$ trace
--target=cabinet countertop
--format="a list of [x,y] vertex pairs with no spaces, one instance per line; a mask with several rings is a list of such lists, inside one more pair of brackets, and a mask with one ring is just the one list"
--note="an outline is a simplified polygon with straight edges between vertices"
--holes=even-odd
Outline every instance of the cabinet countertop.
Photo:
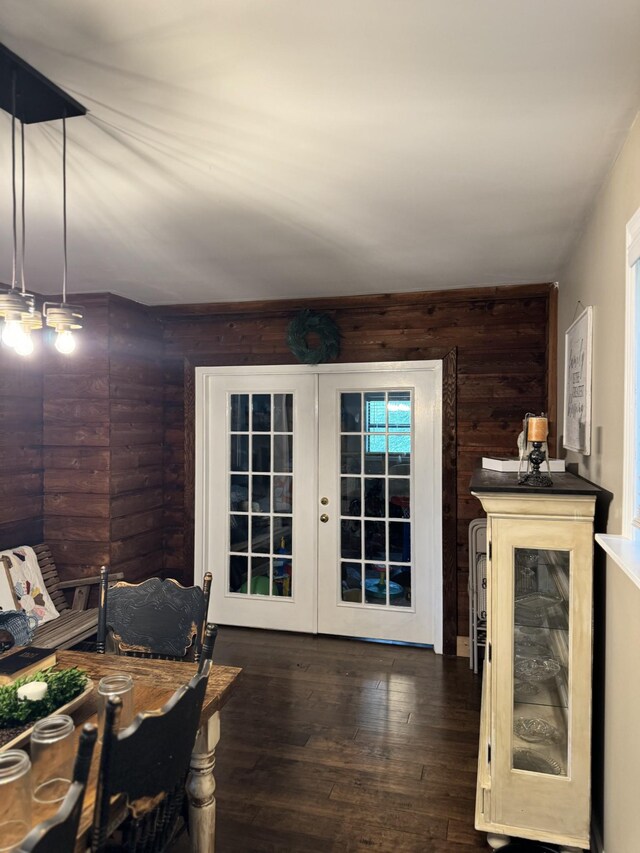
[[473,473],[470,484],[470,492],[485,492],[548,495],[559,494],[564,495],[571,494],[596,496],[601,490],[599,487],[576,475],[567,472],[551,474],[552,485],[548,487],[537,487],[518,484],[518,474],[498,472],[477,467]]

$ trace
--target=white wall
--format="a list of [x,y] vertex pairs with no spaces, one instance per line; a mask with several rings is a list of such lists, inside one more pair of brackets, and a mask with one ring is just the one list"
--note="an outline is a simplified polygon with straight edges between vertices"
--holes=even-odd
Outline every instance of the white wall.
[[[575,316],[578,302],[594,306],[594,329],[592,415],[592,453],[589,458],[568,452],[568,461],[579,461],[579,473],[613,493],[607,532],[620,534],[622,522],[625,295],[625,257],[626,223],[640,206],[640,118],[639,114],[585,224],[583,232],[569,259],[559,283],[559,413],[563,410],[564,332]],[[597,669],[595,705],[600,703],[599,691],[604,691],[604,721],[601,726],[596,713],[595,771],[596,775],[596,822],[602,825],[605,853],[637,853],[640,849],[640,592],[611,560],[599,559],[598,571],[607,572],[602,584],[606,602],[596,601],[597,627],[601,633],[595,648],[603,648],[603,659]],[[597,793],[604,781],[603,802]]]

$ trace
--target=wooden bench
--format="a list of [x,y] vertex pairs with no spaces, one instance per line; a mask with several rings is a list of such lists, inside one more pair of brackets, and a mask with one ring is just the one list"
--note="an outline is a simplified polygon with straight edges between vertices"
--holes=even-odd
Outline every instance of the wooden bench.
[[[100,576],[63,581],[60,580],[50,549],[44,543],[32,546],[41,569],[44,583],[59,614],[59,618],[50,621],[36,629],[33,639],[33,645],[48,648],[67,649],[97,633],[98,615],[98,607],[87,609],[91,587],[100,583]],[[76,590],[70,607],[63,592],[67,589]],[[115,573],[108,578],[115,581],[123,578],[123,573]]]

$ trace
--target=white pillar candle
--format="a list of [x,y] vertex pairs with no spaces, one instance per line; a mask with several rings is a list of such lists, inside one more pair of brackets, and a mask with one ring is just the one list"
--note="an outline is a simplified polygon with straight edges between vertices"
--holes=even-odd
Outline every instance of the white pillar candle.
[[46,682],[30,682],[17,688],[17,695],[20,700],[39,701],[45,697],[48,691],[48,686]]

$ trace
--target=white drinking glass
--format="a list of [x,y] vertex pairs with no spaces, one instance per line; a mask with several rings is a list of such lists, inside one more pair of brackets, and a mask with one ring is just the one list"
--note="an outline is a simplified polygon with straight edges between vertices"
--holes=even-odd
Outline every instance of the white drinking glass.
[[31,736],[30,745],[32,772],[33,799],[39,803],[60,803],[68,792],[72,780],[76,749],[75,726],[72,718],[67,715],[53,715],[35,722]]
[[23,750],[8,750],[0,754],[0,851],[13,851],[31,828],[32,810],[31,779],[31,763],[28,755]]
[[133,695],[134,683],[130,675],[121,674],[102,677],[98,685],[98,694],[97,699],[98,715],[99,739],[102,740],[106,714],[106,704],[109,697],[120,697],[122,705],[116,730],[124,729],[131,723],[134,717]]

